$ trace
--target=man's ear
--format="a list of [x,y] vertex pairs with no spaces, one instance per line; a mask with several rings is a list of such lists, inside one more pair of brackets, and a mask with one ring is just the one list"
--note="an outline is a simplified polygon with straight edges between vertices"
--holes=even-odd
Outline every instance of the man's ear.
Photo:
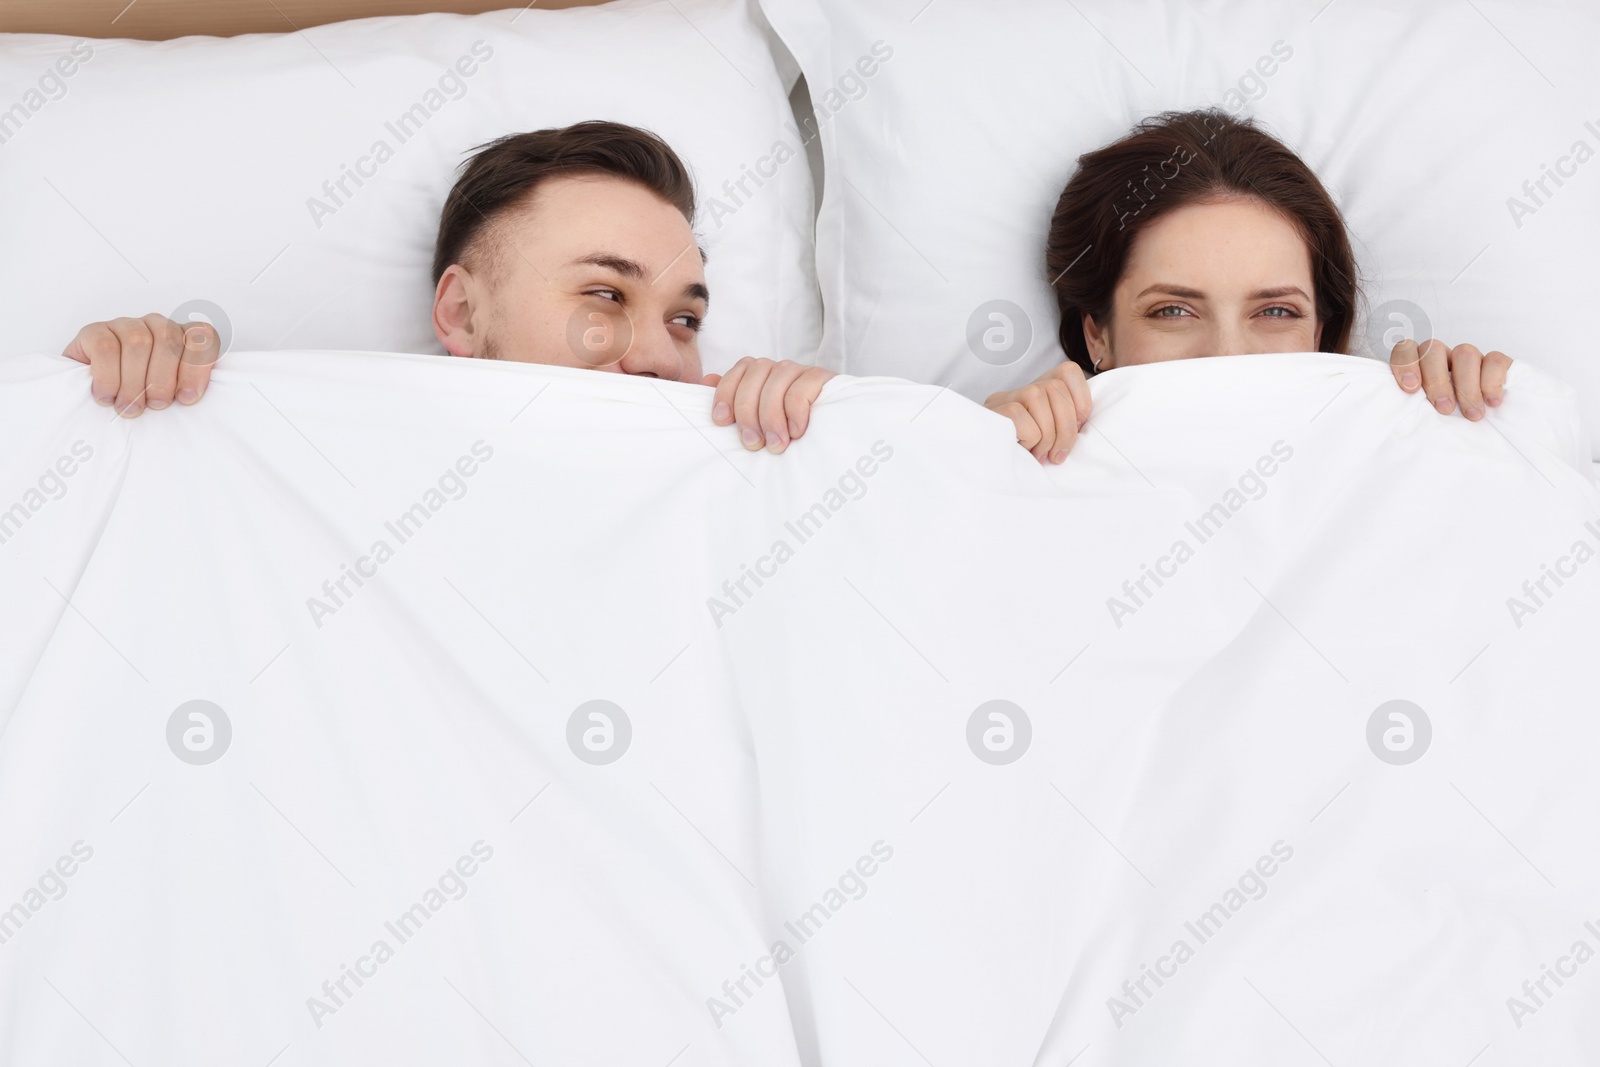
[[1109,370],[1115,365],[1111,357],[1111,347],[1108,329],[1103,330],[1089,313],[1085,312],[1082,315],[1082,329],[1089,352],[1092,365],[1098,370]]
[[433,319],[436,335],[450,356],[471,357],[476,356],[481,345],[481,331],[475,330],[474,315],[474,300],[476,287],[470,274],[459,264],[452,264],[442,275],[436,288]]

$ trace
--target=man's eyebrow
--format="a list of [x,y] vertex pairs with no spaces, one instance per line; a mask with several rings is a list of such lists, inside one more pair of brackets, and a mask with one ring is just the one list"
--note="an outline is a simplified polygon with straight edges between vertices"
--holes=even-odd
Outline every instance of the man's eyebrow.
[[[593,265],[605,268],[632,279],[643,280],[647,275],[643,266],[637,262],[617,254],[600,252],[583,256],[569,262],[568,266],[579,265]],[[710,295],[708,287],[702,283],[695,282],[686,286],[683,291],[683,296],[688,299],[698,299],[709,306]]]
[[599,252],[580,257],[571,261],[568,265],[595,265],[611,270],[626,277],[642,280],[646,275],[644,267],[637,262],[613,253]]
[[[641,280],[646,277],[646,270],[638,262],[617,254],[600,252],[583,256],[571,261],[568,265],[593,265],[605,268],[632,279]],[[706,285],[697,282],[687,285],[682,294],[687,298],[700,300],[709,306],[709,290]]]

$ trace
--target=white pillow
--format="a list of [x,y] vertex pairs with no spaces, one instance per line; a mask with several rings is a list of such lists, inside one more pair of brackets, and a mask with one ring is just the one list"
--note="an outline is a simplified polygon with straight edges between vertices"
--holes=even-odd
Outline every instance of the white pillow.
[[[373,18],[282,34],[153,42],[80,40],[48,35],[0,35],[0,305],[11,350],[59,352],[82,324],[119,315],[170,314],[195,300],[219,307],[239,348],[349,348],[441,353],[431,327],[431,262],[440,208],[470,148],[504,134],[602,118],[643,126],[665,137],[692,168],[703,204],[696,228],[703,238],[713,305],[703,337],[705,369],[719,372],[744,353],[811,360],[821,327],[811,248],[814,193],[805,159],[769,162],[779,141],[799,146],[780,63],[790,64],[752,0],[626,0],[595,8]],[[713,209],[711,198],[755,169],[765,174],[732,211]]]
[[[1164,110],[1214,106],[1257,117],[1305,157],[1338,201],[1353,232],[1370,311],[1355,333],[1353,348],[1366,354],[1421,310],[1435,336],[1529,359],[1579,388],[1600,457],[1600,364],[1594,360],[1591,309],[1600,283],[1600,66],[1589,53],[1600,36],[1600,8],[1591,3],[1419,0],[1400,6],[1377,0],[1264,0],[1199,4],[1174,0],[1009,0],[908,0],[892,5],[840,0],[762,0],[769,17],[802,65],[817,112],[827,180],[816,240],[826,316],[821,363],[854,374],[890,374],[946,384],[974,398],[1022,383],[1063,358],[1042,254],[1050,215],[1078,156],[1123,135],[1138,118]],[[1523,187],[1558,167],[1568,174],[1533,196]],[[991,319],[990,301],[1008,301],[1022,312]]]

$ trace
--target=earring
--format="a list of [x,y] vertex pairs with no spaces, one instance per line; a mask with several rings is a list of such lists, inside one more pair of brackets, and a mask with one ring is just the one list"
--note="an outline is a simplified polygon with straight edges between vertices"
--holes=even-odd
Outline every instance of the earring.
[[1094,370],[1098,373],[1099,367],[1099,360],[1091,355],[1091,364]]

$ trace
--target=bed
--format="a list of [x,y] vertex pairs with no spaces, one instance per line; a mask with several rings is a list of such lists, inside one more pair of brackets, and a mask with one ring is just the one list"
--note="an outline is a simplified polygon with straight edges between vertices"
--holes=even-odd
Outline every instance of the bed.
[[[1179,4],[646,0],[601,4],[162,3],[0,3],[0,648],[0,1064],[587,1062],[704,1065],[1540,1064],[1577,1067],[1600,1059],[1592,958],[1600,944],[1600,796],[1592,650],[1600,639],[1600,520],[1593,371],[1567,317],[1526,311],[1593,277],[1570,243],[1600,208],[1575,185],[1521,230],[1500,216],[1508,191],[1585,128],[1543,95],[1589,72],[1568,5]],[[1451,334],[1513,338],[1508,400],[1483,426],[1439,416],[1365,354],[1283,353],[1121,368],[1093,379],[1095,414],[1065,465],[1041,467],[976,397],[1060,359],[1035,243],[1063,167],[1144,110],[1234,88],[1257,69],[1262,110],[1302,139],[1345,203],[1375,285],[1361,344],[1430,313]],[[701,341],[710,370],[756,351],[835,367],[806,435],[781,456],[741,448],[700,384],[443,354],[428,317],[435,218],[462,159],[491,136],[602,115],[657,129],[695,171],[715,307]],[[111,418],[60,346],[83,321],[151,310],[210,321],[226,339],[210,391],[196,407]],[[1406,76],[1372,41],[1396,41],[1424,70],[1451,49],[1517,49],[1470,69],[1535,155],[1428,173],[1436,200],[1397,198],[1374,175],[1397,141],[1420,150],[1461,116],[1396,128],[1401,107],[1449,109],[1451,93],[1361,79]],[[1029,330],[1005,360],[975,349],[969,321],[1000,300]],[[1032,110],[1002,108],[1021,78],[1058,79]],[[1267,76],[1254,62],[1280,39],[1294,51]],[[1486,189],[1488,223],[1449,198]]]

